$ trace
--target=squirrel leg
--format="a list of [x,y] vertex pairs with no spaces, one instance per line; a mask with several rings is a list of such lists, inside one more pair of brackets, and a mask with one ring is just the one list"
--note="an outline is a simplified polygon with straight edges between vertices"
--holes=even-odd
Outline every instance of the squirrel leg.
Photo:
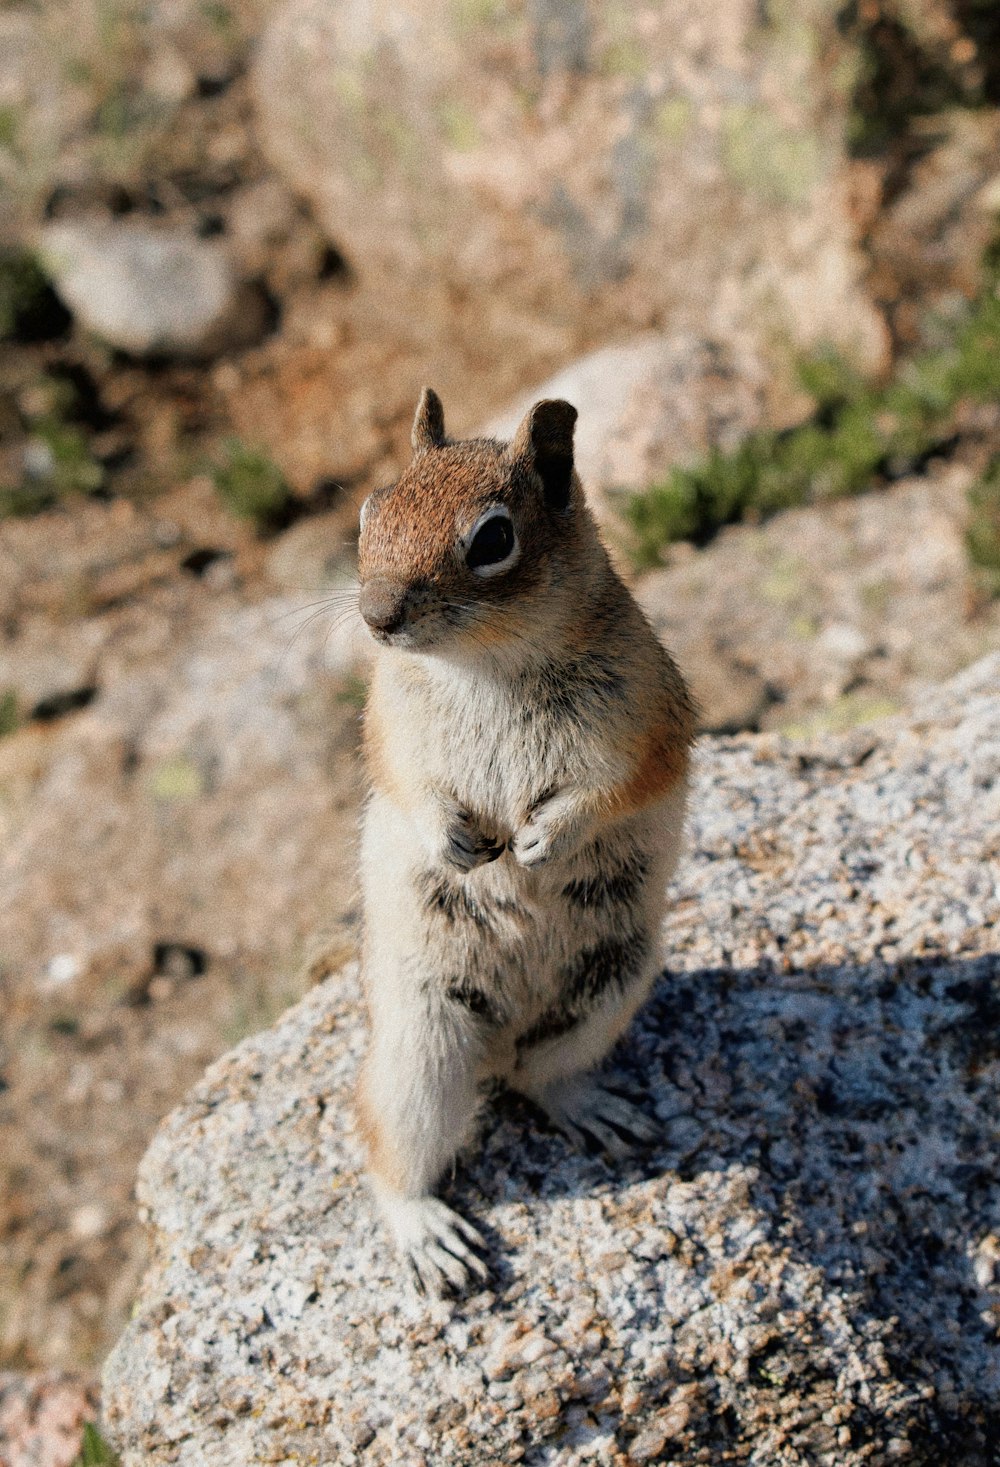
[[659,1139],[659,1127],[642,1110],[589,1071],[601,1061],[647,995],[653,974],[639,971],[624,993],[616,991],[579,1018],[567,1010],[552,1009],[518,1043],[518,1065],[508,1077],[509,1084],[532,1100],[573,1143],[587,1150],[592,1141],[614,1157],[625,1156],[636,1144],[649,1145]]
[[419,1289],[433,1295],[466,1287],[472,1275],[485,1279],[487,1267],[473,1250],[485,1246],[480,1233],[431,1191],[473,1129],[478,1105],[475,1048],[448,1015],[425,1010],[417,1017],[411,1012],[374,1014],[371,1047],[359,1085],[358,1106],[361,1131],[367,1147],[372,1190],[398,1249],[409,1266]]

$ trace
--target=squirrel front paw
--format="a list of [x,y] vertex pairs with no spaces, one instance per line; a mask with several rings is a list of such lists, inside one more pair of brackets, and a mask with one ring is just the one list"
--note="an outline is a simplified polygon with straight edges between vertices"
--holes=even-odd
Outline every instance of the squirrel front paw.
[[468,872],[481,865],[497,859],[503,852],[505,846],[494,837],[483,832],[469,811],[457,807],[450,815],[445,825],[444,838],[444,860],[462,872]]
[[398,1248],[409,1268],[418,1291],[435,1298],[449,1292],[461,1293],[476,1281],[483,1284],[489,1275],[486,1265],[474,1250],[485,1250],[485,1243],[479,1231],[439,1199],[429,1196],[406,1199],[399,1199],[384,1207]]
[[547,795],[537,801],[510,843],[512,853],[520,865],[530,868],[537,867],[555,858],[567,855],[580,847],[587,835],[577,814],[575,798],[571,791],[562,791]]

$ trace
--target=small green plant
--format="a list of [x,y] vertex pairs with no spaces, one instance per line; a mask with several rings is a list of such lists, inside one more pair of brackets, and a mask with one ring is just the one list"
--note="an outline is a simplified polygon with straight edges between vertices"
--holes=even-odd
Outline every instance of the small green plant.
[[229,438],[223,445],[223,461],[212,470],[212,478],[216,491],[228,509],[238,517],[250,520],[262,531],[272,528],[278,523],[289,504],[291,491],[281,471],[265,452],[246,444],[238,438]]
[[69,495],[92,493],[101,488],[105,479],[104,469],[92,453],[87,435],[81,428],[52,416],[35,423],[33,430],[33,440],[38,450],[35,460],[38,465],[30,472],[59,499]]
[[0,518],[32,515],[52,507],[67,497],[91,493],[101,488],[105,481],[105,471],[91,451],[86,434],[81,429],[52,417],[34,423],[27,450],[25,472],[20,483],[0,490]]
[[[656,564],[664,544],[681,539],[704,545],[724,525],[746,519],[759,519],[791,506],[864,492],[880,477],[896,477],[914,468],[952,435],[954,409],[962,399],[986,402],[1000,398],[1000,261],[995,250],[987,256],[987,284],[981,296],[950,331],[948,344],[923,352],[903,365],[887,386],[871,386],[832,353],[802,364],[801,381],[815,401],[815,412],[807,422],[787,431],[755,433],[729,453],[714,448],[701,464],[671,470],[664,482],[626,500],[625,513],[632,529],[634,558],[641,567]],[[978,525],[987,511],[979,508],[974,514]]]
[[7,690],[0,695],[0,738],[15,732],[20,722],[17,698],[13,690]]
[[27,251],[17,250],[2,250],[0,254],[0,341],[15,336],[24,321],[38,309],[47,289],[47,282],[34,255]]
[[73,1467],[119,1467],[120,1459],[104,1440],[95,1426],[91,1423],[85,1423],[80,1453],[73,1463]]
[[67,497],[94,493],[104,487],[107,478],[104,466],[92,450],[88,433],[74,420],[81,413],[78,393],[69,381],[45,374],[34,385],[34,394],[40,404],[24,415],[25,440],[21,481],[0,488],[0,517],[30,515],[52,507]]
[[673,469],[664,483],[628,501],[626,513],[635,535],[635,555],[640,565],[656,564],[663,544],[684,538],[705,545],[723,525],[746,519],[760,519],[801,503],[862,493],[892,451],[892,428],[883,422],[867,396],[841,406],[827,422],[821,416],[785,433],[765,432],[752,435],[730,453],[715,448],[699,466]]
[[981,480],[969,490],[970,518],[966,533],[966,544],[976,579],[991,596],[1000,596],[1000,457],[994,459]]
[[232,11],[229,5],[212,0],[204,0],[200,7],[201,13],[207,23],[224,39],[232,41],[236,34],[237,28]]

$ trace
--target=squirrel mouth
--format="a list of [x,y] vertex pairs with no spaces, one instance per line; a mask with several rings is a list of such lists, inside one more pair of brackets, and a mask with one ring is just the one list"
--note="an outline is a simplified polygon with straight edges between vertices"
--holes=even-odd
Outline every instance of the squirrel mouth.
[[374,640],[380,645],[401,648],[411,647],[423,644],[422,639],[415,637],[412,626],[407,622],[391,628],[380,628],[369,625],[368,629]]

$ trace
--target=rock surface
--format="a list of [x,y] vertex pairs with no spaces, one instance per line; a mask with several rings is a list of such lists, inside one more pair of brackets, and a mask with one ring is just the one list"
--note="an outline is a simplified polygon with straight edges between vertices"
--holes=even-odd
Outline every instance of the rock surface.
[[837,5],[819,0],[793,11],[733,0],[706,7],[679,0],[655,6],[568,6],[556,0],[516,6],[505,0],[412,0],[405,5],[286,0],[272,11],[261,40],[255,76],[261,141],[273,164],[310,203],[332,239],[350,260],[400,286],[441,274],[487,312],[499,298],[511,309],[531,307],[541,330],[587,311],[598,339],[657,320],[730,339],[749,324],[791,338],[801,347],[832,340],[873,368],[885,353],[885,334],[861,287],[862,267],[844,174],[848,73],[838,65]]
[[264,1463],[599,1463],[745,1461],[760,1467],[953,1462],[986,1467],[997,1441],[999,1192],[992,1156],[1000,1112],[996,1018],[1000,1001],[1000,655],[993,655],[880,731],[797,745],[764,735],[702,744],[689,842],[665,936],[671,968],[613,1060],[624,1082],[644,1090],[663,1127],[662,1145],[623,1169],[572,1152],[508,1097],[489,1108],[481,1142],[448,1184],[447,1195],[482,1222],[491,1244],[492,1288],[454,1305],[425,1305],[406,1293],[362,1186],[348,1100],[364,1038],[354,971],[338,973],[270,1029],[222,1058],[158,1133],[142,1167],[138,1194],[152,1224],[153,1257],[136,1316],[105,1368],[105,1414],[128,1467],[195,1461],[209,1467]]
[[622,533],[613,498],[615,490],[639,490],[664,477],[667,467],[701,458],[713,447],[728,452],[767,419],[768,373],[762,361],[745,347],[738,349],[680,334],[671,336],[648,333],[633,340],[591,352],[526,393],[482,430],[483,434],[510,440],[531,404],[543,398],[566,398],[580,414],[575,435],[575,461],[591,502],[603,524],[618,537]]
[[0,1462],[5,1467],[71,1467],[78,1461],[84,1423],[93,1420],[97,1409],[97,1392],[91,1383],[57,1372],[23,1376],[0,1371]]
[[634,589],[660,637],[676,656],[702,707],[704,727],[718,733],[754,728],[803,732],[846,727],[897,710],[923,688],[947,678],[1000,645],[1000,602],[971,607],[965,535],[969,470],[953,464],[934,476],[914,477],[877,494],[792,510],[759,526],[734,526],[724,530],[704,553],[675,546],[669,566],[640,577]]
[[[293,947],[301,939],[299,901],[315,913],[341,904],[350,882],[356,779],[352,756],[357,734],[358,696],[351,682],[364,634],[344,625],[331,631],[331,614],[306,626],[301,599],[273,598],[248,607],[223,594],[223,608],[202,607],[181,638],[168,615],[110,629],[100,662],[106,682],[91,699],[57,738],[45,723],[29,724],[3,742],[0,783],[10,797],[0,808],[0,874],[6,894],[0,924],[4,976],[14,988],[43,979],[60,954],[71,954],[81,976],[126,943],[148,951],[165,936],[215,955]],[[93,860],[94,820],[100,810],[101,860]]]
[[178,229],[163,230],[139,223],[96,219],[50,223],[41,234],[42,257],[59,293],[80,323],[114,346],[137,355],[160,353],[185,354],[213,349],[241,338],[247,322],[237,319],[237,282],[223,248]]
[[[145,1258],[132,1198],[135,1167],[156,1124],[220,1052],[277,1015],[304,991],[295,978],[309,935],[348,920],[354,900],[354,834],[360,785],[355,756],[361,691],[354,648],[341,603],[313,605],[338,587],[288,582],[282,595],[248,598],[243,580],[269,549],[227,542],[225,516],[210,489],[146,512],[118,502],[0,524],[0,702],[14,706],[19,727],[0,738],[0,1349],[4,1363],[96,1368],[126,1321]],[[180,567],[206,545],[219,551],[233,547],[197,575]],[[326,538],[336,552],[340,540],[327,521]]]
[[[344,522],[335,512],[305,518],[274,541],[247,544],[207,482],[194,482],[142,509],[117,501],[0,524],[0,699],[14,699],[21,727],[0,740],[0,1031],[0,1358],[22,1364],[96,1367],[124,1326],[145,1258],[132,1198],[135,1169],[155,1126],[218,1054],[280,1013],[305,990],[305,941],[320,928],[345,952],[353,946],[353,835],[362,785],[355,755],[367,635],[350,638],[350,602],[338,599],[345,575]],[[761,528],[737,527],[636,586],[702,698],[705,722],[720,730],[757,721],[766,729],[831,720],[838,728],[871,717],[1000,645],[1000,603],[970,619],[963,603],[962,482],[953,466],[937,481],[904,483],[879,496],[782,515]],[[199,952],[204,972],[178,978],[170,953]],[[219,556],[196,574],[189,567],[208,551]]]

